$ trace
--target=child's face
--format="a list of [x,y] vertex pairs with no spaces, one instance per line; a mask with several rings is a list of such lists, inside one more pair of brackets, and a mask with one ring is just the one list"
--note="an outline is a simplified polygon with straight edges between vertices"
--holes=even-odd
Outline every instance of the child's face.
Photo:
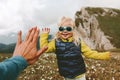
[[59,27],[59,29],[58,34],[61,39],[67,39],[73,36],[73,28],[70,26],[63,26]]

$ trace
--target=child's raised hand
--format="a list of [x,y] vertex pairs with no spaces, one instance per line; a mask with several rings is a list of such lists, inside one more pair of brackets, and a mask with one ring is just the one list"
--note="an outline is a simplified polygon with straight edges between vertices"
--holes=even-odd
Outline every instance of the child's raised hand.
[[42,28],[42,33],[48,33],[49,35],[50,29],[51,28]]

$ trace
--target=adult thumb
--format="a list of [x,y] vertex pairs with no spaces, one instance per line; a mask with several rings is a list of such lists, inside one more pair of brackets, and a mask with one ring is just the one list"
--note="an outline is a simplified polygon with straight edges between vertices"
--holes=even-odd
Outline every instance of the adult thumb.
[[38,51],[36,56],[38,57],[45,52],[48,48],[47,46],[46,46],[42,48]]

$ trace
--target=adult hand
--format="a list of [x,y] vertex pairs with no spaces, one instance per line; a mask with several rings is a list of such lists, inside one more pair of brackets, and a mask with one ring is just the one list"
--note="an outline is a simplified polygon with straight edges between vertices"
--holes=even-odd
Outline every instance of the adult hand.
[[38,27],[33,27],[35,28],[31,28],[28,32],[26,36],[24,41],[23,42],[21,37],[22,33],[21,31],[19,32],[18,33],[18,37],[15,49],[13,55],[14,56],[22,56],[28,63],[29,64],[33,64],[39,57],[39,56],[47,50],[47,47],[43,47],[43,48],[37,51],[37,48],[36,47],[39,33],[39,29],[36,28]]
[[48,33],[49,35],[50,29],[51,28],[42,28],[42,33]]

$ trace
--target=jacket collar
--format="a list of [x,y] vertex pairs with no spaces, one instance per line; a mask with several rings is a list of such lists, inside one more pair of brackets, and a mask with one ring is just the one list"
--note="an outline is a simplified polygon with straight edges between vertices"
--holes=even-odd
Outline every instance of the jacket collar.
[[73,41],[73,37],[71,37],[67,39],[60,39],[64,42],[72,42]]

